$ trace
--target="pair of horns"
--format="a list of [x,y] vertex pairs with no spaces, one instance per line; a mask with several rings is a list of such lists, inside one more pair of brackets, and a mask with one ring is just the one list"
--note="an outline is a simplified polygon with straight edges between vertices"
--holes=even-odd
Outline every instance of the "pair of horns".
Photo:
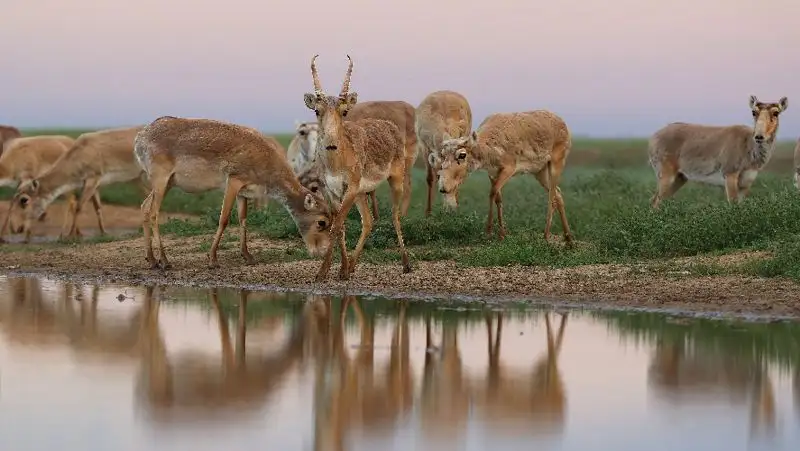
[[[350,56],[346,55],[349,61],[349,65],[346,73],[344,82],[339,97],[343,97],[347,95],[349,91],[350,85],[351,76],[353,67],[353,62]],[[320,93],[324,92],[321,86],[315,62],[316,58],[320,55],[316,55],[312,58],[311,67],[312,75],[314,87],[316,93]]]

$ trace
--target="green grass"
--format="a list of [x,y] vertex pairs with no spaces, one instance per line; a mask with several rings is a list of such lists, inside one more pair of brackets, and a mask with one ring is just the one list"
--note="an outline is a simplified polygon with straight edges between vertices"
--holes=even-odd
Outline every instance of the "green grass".
[[[800,230],[800,196],[792,185],[791,168],[793,142],[780,143],[771,162],[755,183],[749,198],[739,205],[728,205],[722,188],[689,183],[655,212],[648,204],[655,188],[655,176],[646,161],[646,139],[605,140],[576,138],[561,183],[569,222],[578,244],[572,249],[544,242],[543,233],[547,200],[544,191],[532,176],[517,175],[503,189],[504,216],[509,234],[504,242],[484,234],[488,205],[489,182],[485,172],[476,172],[462,185],[459,197],[461,205],[456,213],[443,212],[437,191],[433,215],[428,219],[423,216],[425,190],[424,172],[420,167],[414,168],[411,210],[402,223],[405,240],[416,260],[452,259],[464,266],[499,266],[516,264],[552,267],[565,267],[596,263],[629,262],[706,254],[717,254],[746,249],[774,250],[774,258],[743,267],[742,271],[767,276],[786,276],[800,279],[800,245],[796,237]],[[165,198],[163,211],[196,214],[200,219],[187,221],[173,220],[163,227],[164,232],[185,236],[210,233],[216,228],[221,200],[219,191],[192,196],[173,188]],[[269,256],[268,260],[307,258],[294,223],[283,208],[271,201],[267,208],[250,212],[249,227],[257,236],[293,240],[297,243],[290,256]],[[364,261],[396,262],[398,258],[395,233],[390,221],[391,209],[388,186],[384,182],[377,191],[381,216],[366,244]],[[139,206],[143,194],[136,185],[116,185],[101,190],[103,201],[110,204]],[[346,229],[349,248],[353,247],[361,230],[356,208],[348,217]],[[711,266],[693,268],[693,273],[719,273],[722,269]],[[561,225],[556,213],[551,232],[561,234]],[[81,131],[49,130],[36,133],[65,133],[75,136]],[[292,135],[277,135],[285,146]]]

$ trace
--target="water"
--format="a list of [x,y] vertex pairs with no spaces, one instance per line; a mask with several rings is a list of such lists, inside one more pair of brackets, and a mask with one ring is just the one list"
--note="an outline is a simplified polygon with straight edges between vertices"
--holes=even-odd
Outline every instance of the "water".
[[336,450],[500,450],[537,449],[570,450],[800,450],[800,335],[797,325],[731,323],[671,318],[656,314],[531,310],[518,305],[496,311],[477,305],[439,306],[427,303],[203,289],[76,285],[43,279],[0,277],[0,450],[216,450],[225,449]]

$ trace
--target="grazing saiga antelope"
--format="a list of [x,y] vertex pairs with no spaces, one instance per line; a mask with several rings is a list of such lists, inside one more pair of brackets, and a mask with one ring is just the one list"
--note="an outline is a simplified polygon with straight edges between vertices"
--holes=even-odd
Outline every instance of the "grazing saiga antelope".
[[[38,136],[17,138],[5,144],[5,150],[0,157],[0,186],[15,187],[25,183],[46,171],[73,145],[75,139],[64,135],[42,135]],[[21,205],[19,197],[15,196],[9,204],[9,208],[0,231],[0,243],[5,233],[12,215],[16,207]],[[70,207],[74,202],[74,196],[70,196]],[[16,227],[12,226],[13,231],[20,231]],[[38,219],[43,219],[44,214],[40,214]],[[68,212],[64,222],[70,214]]]
[[746,197],[758,174],[768,162],[774,150],[779,123],[779,115],[788,108],[788,99],[784,96],[777,103],[761,102],[751,94],[749,103],[754,122],[753,127],[743,125],[715,126],[677,122],[669,124],[655,132],[650,139],[648,146],[649,159],[658,179],[657,190],[652,199],[652,207],[657,208],[662,200],[670,197],[689,180],[707,184],[724,186],[728,202],[740,201]]
[[[355,122],[344,122],[343,118],[357,102],[357,92],[350,92],[350,82],[353,66],[352,60],[348,54],[349,65],[342,88],[338,96],[328,96],[322,89],[315,62],[317,55],[310,62],[315,93],[304,93],[305,106],[314,111],[318,119],[319,131],[317,158],[324,169],[325,191],[334,204],[336,210],[330,236],[337,238],[341,252],[341,263],[339,278],[346,281],[353,272],[367,237],[372,229],[373,221],[365,194],[374,190],[377,185],[384,180],[388,180],[392,195],[392,217],[401,255],[404,274],[411,271],[410,261],[404,245],[400,220],[403,186],[407,171],[402,134],[397,126],[390,121],[375,119],[365,119]],[[344,222],[354,203],[358,207],[362,226],[361,235],[351,258],[347,257],[344,229]],[[326,253],[316,279],[320,281],[324,280],[331,265],[332,251],[331,246]]]
[[31,232],[31,219],[40,216],[53,200],[64,193],[81,188],[81,195],[74,208],[70,212],[72,216],[68,237],[81,236],[77,226],[77,218],[86,202],[91,199],[97,218],[100,234],[104,235],[106,231],[102,213],[102,205],[98,189],[109,184],[136,181],[145,186],[143,178],[144,172],[134,158],[133,149],[135,136],[144,127],[136,126],[103,130],[85,133],[78,137],[71,148],[58,159],[49,169],[30,181],[21,183],[18,189],[21,205],[25,206],[28,210],[24,229],[27,237]]
[[[344,117],[345,121],[358,121],[362,119],[381,119],[389,121],[397,125],[403,135],[404,141],[404,150],[407,170],[404,182],[403,200],[401,210],[401,215],[406,216],[410,204],[411,194],[411,170],[417,158],[417,141],[415,129],[415,108],[410,104],[404,101],[368,101],[355,104]],[[372,204],[372,212],[375,220],[379,219],[375,190],[368,193]]]
[[[193,119],[164,116],[153,121],[136,135],[134,155],[149,177],[152,190],[142,203],[143,226],[147,260],[153,269],[172,267],[167,259],[160,234],[158,216],[165,195],[171,187],[176,186],[189,193],[198,193],[222,188],[224,195],[219,222],[209,254],[211,267],[218,267],[217,250],[236,200],[240,227],[240,251],[247,264],[253,264],[254,260],[247,247],[247,199],[269,197],[281,203],[293,218],[310,254],[318,256],[330,249],[329,228],[331,221],[330,212],[324,198],[300,185],[286,159],[285,153],[278,141],[252,128],[208,119]],[[155,237],[161,258],[156,261],[152,247],[151,232]]]
[[[430,216],[432,210],[433,190],[439,168],[430,165],[435,161],[430,158],[431,153],[438,152],[446,136],[453,138],[467,137],[470,133],[472,128],[472,116],[471,109],[467,100],[464,96],[456,92],[444,90],[434,92],[425,97],[416,109],[415,114],[415,133],[417,137],[418,154],[422,155],[425,160],[427,175],[427,198],[425,210],[425,215]],[[452,199],[457,205],[457,196]]]
[[454,204],[459,186],[471,172],[480,169],[487,170],[492,185],[489,198],[489,208],[486,233],[491,234],[493,227],[493,206],[497,206],[497,217],[500,240],[506,236],[504,221],[501,189],[510,178],[519,173],[532,173],[548,193],[549,198],[544,236],[546,241],[549,237],[554,208],[558,208],[565,240],[568,244],[573,242],[565,211],[564,203],[558,184],[571,147],[571,134],[563,119],[550,111],[537,110],[526,112],[492,114],[485,119],[478,128],[466,137],[444,139],[440,153],[430,155],[430,165],[439,168],[439,191],[444,194],[446,202]]
[[0,155],[2,155],[3,149],[5,143],[14,139],[22,136],[21,132],[17,128],[10,126],[0,125]]

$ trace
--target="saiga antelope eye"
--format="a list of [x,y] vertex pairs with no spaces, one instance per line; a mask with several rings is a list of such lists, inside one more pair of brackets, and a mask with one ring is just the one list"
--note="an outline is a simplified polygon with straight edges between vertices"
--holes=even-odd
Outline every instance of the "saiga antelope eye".
[[326,225],[327,225],[325,220],[320,220],[319,222],[318,220],[318,225],[320,228],[321,229],[325,229]]

